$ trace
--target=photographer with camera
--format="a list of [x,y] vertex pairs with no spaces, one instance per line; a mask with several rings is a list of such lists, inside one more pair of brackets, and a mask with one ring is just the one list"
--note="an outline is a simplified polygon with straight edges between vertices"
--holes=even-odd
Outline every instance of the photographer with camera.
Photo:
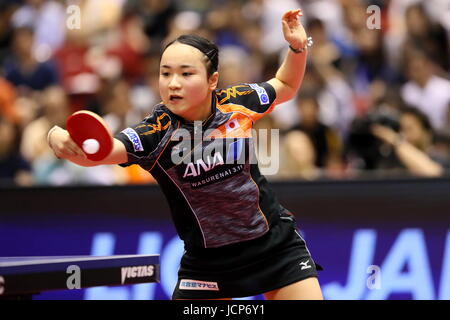
[[403,167],[406,167],[409,172],[415,175],[427,177],[438,177],[443,175],[444,171],[444,166],[448,165],[448,159],[444,159],[433,154],[433,139],[434,133],[430,122],[427,116],[417,109],[412,107],[402,108],[399,119],[400,127],[399,133],[390,127],[380,124],[371,124],[371,133],[385,143],[391,146],[398,160]]

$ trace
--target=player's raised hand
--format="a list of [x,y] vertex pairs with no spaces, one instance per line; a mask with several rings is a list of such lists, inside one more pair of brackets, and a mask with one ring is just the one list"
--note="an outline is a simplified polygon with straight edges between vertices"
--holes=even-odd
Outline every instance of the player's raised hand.
[[305,31],[298,17],[303,16],[301,8],[296,10],[292,10],[288,11],[283,15],[282,20],[282,28],[285,40],[290,44],[292,48],[297,49],[304,48],[307,43],[307,36]]

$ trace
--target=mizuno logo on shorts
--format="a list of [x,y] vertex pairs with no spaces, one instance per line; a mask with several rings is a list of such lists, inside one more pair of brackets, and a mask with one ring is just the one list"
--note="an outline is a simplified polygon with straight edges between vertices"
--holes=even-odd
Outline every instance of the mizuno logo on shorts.
[[311,265],[308,265],[309,261],[310,260],[308,260],[304,262],[300,262],[301,267],[302,265],[301,270],[303,270],[311,268]]
[[180,282],[179,289],[188,290],[202,290],[215,291],[219,291],[218,285],[217,282],[209,282],[196,280],[186,279],[182,279]]
[[134,151],[144,151],[144,149],[141,141],[136,131],[131,128],[128,128],[122,131],[122,133],[126,135],[132,143],[133,145]]

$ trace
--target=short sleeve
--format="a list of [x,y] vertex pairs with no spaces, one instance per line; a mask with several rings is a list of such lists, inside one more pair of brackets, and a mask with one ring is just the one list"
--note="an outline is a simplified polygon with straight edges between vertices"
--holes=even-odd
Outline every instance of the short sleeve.
[[115,135],[115,138],[122,142],[126,149],[128,156],[128,161],[125,163],[119,165],[125,167],[134,164],[138,164],[145,168],[147,167],[152,157],[152,155],[157,149],[159,145],[171,124],[170,116],[164,112],[154,112],[153,114],[146,118],[141,122],[133,126],[127,128]]
[[225,105],[230,104],[242,107],[244,111],[255,121],[272,111],[275,106],[274,102],[276,98],[276,92],[273,86],[266,82],[243,84],[229,87],[223,90],[218,91],[218,100],[220,105]]

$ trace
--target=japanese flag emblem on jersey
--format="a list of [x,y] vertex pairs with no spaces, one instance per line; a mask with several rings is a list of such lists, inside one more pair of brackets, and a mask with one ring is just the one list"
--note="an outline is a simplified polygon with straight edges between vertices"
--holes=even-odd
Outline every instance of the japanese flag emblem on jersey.
[[226,132],[228,133],[240,127],[240,125],[237,119],[233,119],[233,120],[225,124]]

